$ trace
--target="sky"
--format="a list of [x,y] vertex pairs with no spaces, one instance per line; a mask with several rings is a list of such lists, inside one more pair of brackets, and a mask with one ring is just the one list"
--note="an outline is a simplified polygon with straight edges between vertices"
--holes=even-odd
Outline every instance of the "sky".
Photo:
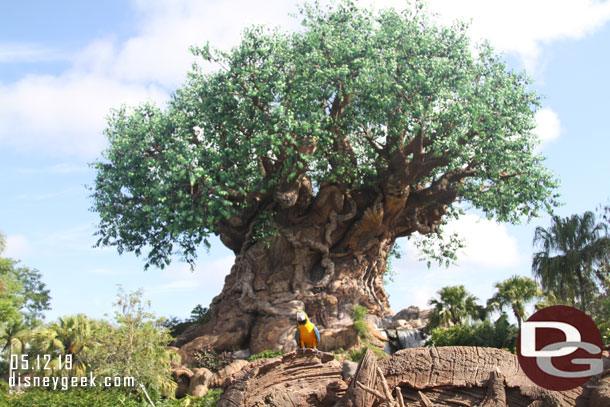
[[[235,257],[216,238],[209,253],[202,249],[194,272],[177,260],[164,270],[144,269],[144,260],[130,253],[119,254],[112,248],[95,248],[98,215],[91,211],[90,190],[95,174],[88,164],[96,161],[107,144],[103,131],[110,108],[152,101],[163,107],[173,90],[182,84],[194,60],[187,48],[208,42],[224,50],[238,43],[242,29],[255,23],[288,30],[298,29],[297,2],[279,0],[255,2],[239,0],[109,0],[102,2],[24,0],[0,4],[0,230],[7,238],[7,248],[2,256],[21,260],[22,264],[38,269],[53,298],[47,320],[82,312],[96,319],[111,311],[120,284],[127,292],[142,288],[156,315],[186,318],[197,303],[206,307],[221,288]],[[555,212],[562,217],[582,213],[609,202],[610,105],[607,100],[610,93],[610,1],[570,0],[430,0],[429,6],[441,24],[460,19],[470,23],[470,34],[476,42],[487,38],[513,70],[524,70],[533,78],[533,88],[543,96],[541,109],[536,115],[540,154],[546,156],[546,165],[560,180],[561,206]],[[536,226],[549,227],[548,215],[514,226],[480,218],[474,211],[447,228],[458,232],[468,243],[453,267],[427,267],[408,240],[399,240],[402,258],[392,264],[397,274],[387,288],[392,309],[396,312],[410,305],[424,307],[442,286],[462,284],[483,302],[494,294],[494,284],[516,274],[531,277],[532,239]],[[375,1],[375,7],[402,7],[405,1]],[[373,1],[360,1],[368,7]]]

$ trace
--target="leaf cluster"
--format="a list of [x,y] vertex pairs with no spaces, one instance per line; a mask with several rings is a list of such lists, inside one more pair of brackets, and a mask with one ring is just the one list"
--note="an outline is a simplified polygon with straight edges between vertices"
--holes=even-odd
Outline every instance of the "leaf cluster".
[[[482,44],[474,54],[464,24],[437,26],[424,13],[411,8],[374,13],[345,0],[325,8],[317,4],[302,6],[303,29],[292,34],[256,27],[245,30],[240,44],[228,51],[215,50],[208,45],[192,49],[204,61],[190,72],[186,84],[176,91],[169,106],[164,110],[149,104],[112,111],[106,131],[110,146],[93,166],[98,171],[92,191],[93,208],[100,216],[98,244],[116,246],[119,251],[147,252],[147,265],[166,266],[175,254],[192,263],[198,246],[211,235],[238,229],[244,235],[244,224],[277,203],[277,194],[295,188],[307,178],[316,192],[324,185],[337,184],[347,191],[390,184],[419,193],[422,206],[437,205],[442,198],[465,201],[500,220],[515,222],[553,208],[557,199],[552,190],[558,185],[535,151],[534,114],[539,105],[538,96],[529,89],[530,80],[522,73],[512,73],[488,45]],[[269,225],[259,228],[260,239],[275,230]],[[261,216],[257,222],[274,221],[273,216]],[[210,73],[206,63],[213,63],[217,70]]]
[[456,325],[446,328],[436,328],[431,330],[426,346],[473,346],[490,347],[506,349],[514,353],[515,352],[518,335],[518,328],[509,323],[506,315],[502,315],[498,320],[493,323],[488,320],[471,324]]
[[208,345],[205,349],[198,349],[193,351],[194,367],[201,368],[205,368],[213,372],[217,372],[235,361],[235,358],[232,352],[223,351],[219,354]]

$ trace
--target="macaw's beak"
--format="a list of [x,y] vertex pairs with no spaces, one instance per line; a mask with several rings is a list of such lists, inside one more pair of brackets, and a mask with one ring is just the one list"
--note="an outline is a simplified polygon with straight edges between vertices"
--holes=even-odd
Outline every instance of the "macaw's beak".
[[307,320],[307,319],[305,315],[301,313],[297,313],[296,317],[298,325],[299,324],[305,324]]

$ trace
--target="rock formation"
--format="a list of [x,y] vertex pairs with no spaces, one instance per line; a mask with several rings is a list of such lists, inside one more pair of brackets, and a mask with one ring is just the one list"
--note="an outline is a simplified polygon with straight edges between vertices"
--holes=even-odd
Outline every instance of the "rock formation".
[[491,348],[465,347],[443,347],[439,348],[422,348],[401,350],[390,357],[378,361],[371,351],[367,351],[353,376],[344,379],[342,375],[343,366],[332,354],[311,350],[293,352],[271,359],[265,359],[254,361],[225,380],[225,389],[217,407],[252,407],[265,406],[288,407],[458,407],[606,407],[610,390],[607,378],[594,378],[583,387],[564,392],[555,392],[538,387],[529,380],[520,369],[516,356],[505,351]]

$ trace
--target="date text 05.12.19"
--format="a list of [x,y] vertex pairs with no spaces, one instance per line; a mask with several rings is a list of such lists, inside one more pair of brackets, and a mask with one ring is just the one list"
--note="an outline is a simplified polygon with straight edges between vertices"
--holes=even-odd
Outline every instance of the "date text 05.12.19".
[[18,370],[72,370],[72,355],[67,355],[63,356],[61,355],[54,359],[50,354],[45,354],[43,355],[37,355],[35,358],[31,359],[26,355],[12,355],[10,361],[11,365],[11,369]]

